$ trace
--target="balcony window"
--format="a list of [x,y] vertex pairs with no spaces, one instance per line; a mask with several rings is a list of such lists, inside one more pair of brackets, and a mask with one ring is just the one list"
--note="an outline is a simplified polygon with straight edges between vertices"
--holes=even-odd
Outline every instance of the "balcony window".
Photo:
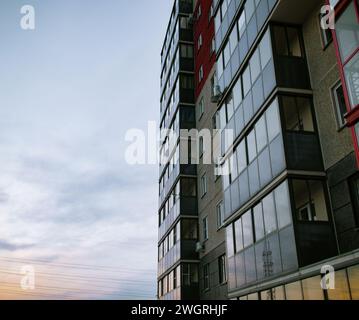
[[182,237],[180,237],[184,240],[197,240],[198,238],[198,225],[196,220],[192,219],[184,219],[181,221],[182,231]]
[[351,293],[351,296],[353,300],[359,300],[359,265],[358,265],[348,268],[348,276]]
[[233,226],[231,223],[226,229],[226,242],[227,254],[228,258],[232,257],[234,254],[234,239]]
[[257,242],[264,238],[265,232],[264,227],[263,212],[262,203],[259,203],[255,208],[254,206],[253,213],[254,222],[255,232],[255,238],[256,242]]
[[198,283],[198,267],[196,264],[184,263],[182,266],[182,285],[185,286],[191,286]]
[[242,223],[242,219],[238,219],[234,224],[234,228],[235,234],[234,232],[235,244],[236,252],[243,250],[243,234]]
[[208,224],[208,217],[205,217],[202,221],[203,238],[204,242],[206,239],[207,241],[209,237]]
[[217,229],[219,229],[223,226],[224,222],[224,212],[223,203],[222,201],[216,206],[217,222]]
[[253,244],[254,241],[253,236],[252,214],[251,212],[252,211],[247,211],[242,217],[243,238],[243,243],[245,248]]
[[291,131],[299,131],[314,132],[313,118],[312,114],[311,103],[311,99],[307,98],[297,97],[283,96],[282,101],[284,113],[285,118],[286,130]]
[[182,179],[181,180],[181,195],[185,197],[196,197],[197,194],[196,189],[196,179],[184,178]]
[[304,300],[324,300],[324,296],[323,291],[320,285],[321,280],[321,276],[316,276],[302,281],[302,285],[304,297]]
[[292,217],[290,205],[289,194],[288,185],[287,183],[283,183],[276,189],[274,193],[275,197],[276,210],[277,214],[278,224],[279,229],[281,229],[287,226],[292,223]]
[[275,50],[276,54],[282,56],[299,57],[303,57],[303,52],[300,39],[300,34],[298,28],[282,26],[274,26],[273,30],[274,36]]
[[233,28],[232,32],[231,33],[229,38],[230,48],[230,53],[232,56],[232,54],[236,48],[238,43],[238,37],[237,28]]
[[267,235],[277,230],[277,225],[275,207],[274,199],[273,194],[269,194],[268,196],[264,198],[262,202],[263,206],[264,223],[265,231]]
[[303,300],[303,296],[301,282],[299,281],[297,282],[295,282],[285,285],[286,297],[287,300]]
[[296,212],[296,216],[299,221],[328,221],[327,205],[326,203],[323,182],[319,180],[292,180],[293,187],[294,197]]
[[329,290],[327,291],[329,300],[337,300],[335,301],[344,300],[350,300],[350,295],[348,282],[347,273],[345,269],[344,270],[336,271],[335,274],[335,286],[334,290]]
[[252,16],[253,16],[255,9],[255,5],[254,0],[247,0],[245,6],[245,12],[247,20],[249,21]]

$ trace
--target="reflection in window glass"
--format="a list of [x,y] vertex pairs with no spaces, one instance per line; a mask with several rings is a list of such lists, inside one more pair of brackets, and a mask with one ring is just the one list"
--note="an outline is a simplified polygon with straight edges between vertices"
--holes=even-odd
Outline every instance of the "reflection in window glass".
[[247,20],[248,22],[252,16],[254,12],[255,8],[254,0],[247,0],[245,6],[245,12]]
[[242,219],[238,219],[234,224],[235,232],[235,236],[236,252],[243,250],[243,238],[242,223]]
[[347,277],[346,270],[335,271],[335,289],[331,290],[327,290],[329,300],[350,300],[350,296]]
[[259,178],[258,167],[258,163],[257,161],[253,161],[251,165],[248,168],[249,186],[251,196],[253,196],[259,189]]
[[266,234],[269,234],[276,230],[277,230],[276,218],[273,194],[269,194],[266,198],[263,199],[263,212],[264,218],[265,230]]
[[256,241],[263,239],[264,235],[264,223],[263,218],[262,203],[259,203],[253,210],[254,221],[255,231],[255,237]]
[[256,145],[255,130],[253,130],[248,134],[247,138],[248,156],[249,163],[250,163],[256,158],[257,154]]
[[287,182],[283,182],[275,191],[275,201],[277,214],[278,224],[279,229],[281,229],[288,225],[292,222],[289,195],[288,186]]
[[265,275],[266,277],[270,277],[273,275],[277,274],[282,271],[282,265],[280,253],[280,248],[278,234],[274,233],[267,238],[265,242],[266,244],[264,256],[265,266]]
[[233,53],[236,48],[238,41],[237,28],[233,28],[233,29],[230,35],[229,42],[230,42],[231,54]]
[[271,167],[270,164],[270,160],[269,149],[267,148],[259,155],[258,159],[259,175],[260,179],[260,183],[261,187],[267,185],[270,181],[272,177]]
[[258,293],[256,293],[248,295],[248,300],[259,300],[258,295]]
[[297,219],[300,221],[328,221],[327,209],[323,185],[322,181],[318,180],[293,180],[293,187],[295,203],[296,213]]
[[274,288],[270,291],[272,291],[272,300],[286,300],[285,295],[284,287],[283,286],[279,286],[279,287]]
[[323,289],[322,291],[321,284],[321,278],[320,276],[316,276],[308,279],[302,280],[302,285],[304,297],[304,300],[324,300]]
[[287,96],[283,96],[282,99],[284,113],[285,117],[286,129],[290,131],[304,131],[313,132],[314,130],[313,120],[311,108],[311,101],[309,98],[293,97]]
[[227,253],[228,257],[230,257],[234,255],[234,244],[233,229],[233,225],[229,225],[226,229],[226,241]]
[[240,175],[247,166],[247,161],[246,150],[245,141],[243,140],[238,146],[236,150],[237,157],[238,171]]
[[271,58],[272,54],[271,53],[272,49],[271,48],[271,43],[270,34],[269,30],[268,30],[262,39],[260,45],[260,55],[262,68],[263,70]]
[[293,270],[298,268],[298,264],[296,246],[293,227],[292,228],[291,226],[284,229],[279,232],[280,242],[282,261],[283,270],[286,271]]
[[298,282],[296,282],[285,285],[286,297],[287,300],[303,300],[302,290],[301,283],[299,280]]
[[239,18],[238,23],[239,36],[241,39],[245,31],[246,25],[246,23],[245,12],[243,11]]
[[244,97],[246,97],[251,87],[251,80],[250,69],[249,65],[248,65],[245,70],[242,76],[243,90]]
[[260,73],[261,69],[260,67],[260,63],[259,50],[257,49],[253,54],[250,60],[251,79],[252,83],[253,84],[254,84]]
[[267,144],[267,138],[266,127],[265,118],[263,117],[261,117],[255,126],[256,137],[257,147],[257,152],[260,153],[264,148]]
[[237,108],[242,101],[242,91],[241,82],[241,78],[238,78],[238,79],[235,85],[234,86],[232,91],[233,93],[234,107]]
[[246,282],[245,269],[244,256],[244,252],[237,254],[235,258],[236,270],[236,279],[237,287],[239,287],[245,284]]
[[348,275],[351,293],[352,299],[355,300],[359,300],[359,265],[358,265],[348,268]]
[[278,103],[276,99],[271,105],[266,112],[266,116],[268,135],[269,141],[272,141],[280,132],[280,120],[278,112]]
[[299,37],[299,32],[297,28],[288,27],[287,29],[289,48],[290,52],[288,53],[292,56],[297,57],[302,57],[301,47]]
[[253,233],[252,218],[251,211],[247,211],[242,217],[243,238],[244,247],[248,247],[249,245],[253,244]]
[[256,280],[257,279],[256,274],[256,268],[254,268],[255,264],[255,258],[254,247],[250,247],[244,251],[245,259],[246,280],[247,283],[250,283]]

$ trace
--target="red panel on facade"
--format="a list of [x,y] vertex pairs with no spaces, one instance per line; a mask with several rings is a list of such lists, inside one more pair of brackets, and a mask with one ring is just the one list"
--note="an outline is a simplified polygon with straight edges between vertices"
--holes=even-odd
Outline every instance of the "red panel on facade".
[[[354,126],[359,122],[359,105],[352,108],[348,92],[344,69],[344,65],[354,56],[354,53],[358,52],[359,47],[346,61],[342,61],[342,58],[340,52],[338,38],[335,29],[332,32],[333,36],[335,49],[340,72],[343,89],[348,113],[346,117],[347,123],[351,130],[353,138],[353,142],[355,151],[357,158],[357,163],[359,168],[359,148],[357,139]],[[353,2],[355,7],[358,25],[359,26],[359,6],[357,0],[340,0],[335,8],[336,22],[339,17],[345,10],[349,10],[349,5]],[[326,2],[329,4],[329,1]]]
[[[211,15],[212,0],[198,0],[194,13],[194,39],[195,79],[195,94],[196,100],[200,94],[202,89],[215,62],[215,53],[212,49],[212,41],[214,38],[214,19]],[[199,75],[201,67],[203,68],[203,77],[200,82]],[[198,45],[200,36],[202,39],[202,45],[199,47]]]

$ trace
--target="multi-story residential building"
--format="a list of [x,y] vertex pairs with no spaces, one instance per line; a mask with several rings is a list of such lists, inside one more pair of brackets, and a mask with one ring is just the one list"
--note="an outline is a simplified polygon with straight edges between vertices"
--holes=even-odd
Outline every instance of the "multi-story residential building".
[[[336,30],[322,29],[322,21],[328,17],[322,10],[327,0],[305,0],[300,2],[292,0],[213,0],[186,1],[186,12],[177,9],[181,1],[176,0],[168,30],[172,29],[171,24],[187,25],[186,39],[175,36],[175,31],[168,31],[165,43],[173,43],[173,48],[167,44],[162,51],[162,65],[161,128],[184,128],[211,129],[213,141],[221,141],[220,145],[214,144],[211,152],[218,153],[224,174],[220,177],[216,171],[218,164],[179,164],[176,160],[160,167],[159,256],[159,298],[208,299],[278,300],[359,299],[359,242],[358,99],[358,83],[359,13],[357,0],[330,1],[336,12]],[[320,286],[323,273],[335,269],[335,289],[325,290]],[[181,54],[175,59],[167,58],[178,49],[182,52],[182,45],[192,46],[186,65]],[[184,75],[192,78],[191,86],[183,94],[182,79]],[[199,148],[201,157],[208,151],[199,140]],[[180,158],[181,148],[175,148],[172,159]],[[227,129],[233,132],[233,138],[228,141]],[[163,134],[164,151],[169,142]],[[174,100],[168,97],[179,89]]]
[[[199,242],[198,247],[200,262],[200,299],[227,299],[227,283],[225,245],[225,230],[223,226],[223,198],[221,177],[216,174],[213,155],[219,152],[212,149],[220,147],[214,143],[207,145],[200,143],[200,160],[197,166],[198,187]],[[201,130],[210,130],[209,134],[213,137],[217,133],[213,119],[217,109],[217,105],[211,101],[214,94],[215,78],[215,62],[216,58],[214,40],[214,19],[212,1],[204,0],[198,0],[195,5],[194,14],[194,43],[198,45],[195,48],[195,88],[196,110],[196,126],[202,139],[207,135]],[[210,164],[205,161],[208,152],[209,154]]]
[[[195,248],[198,241],[197,171],[196,166],[190,163],[186,164],[179,160],[182,156],[180,149],[179,130],[195,128],[194,66],[193,22],[192,20],[193,6],[193,0],[175,0],[167,30],[166,36],[161,55],[162,66],[161,77],[161,120],[160,124],[161,134],[161,158],[167,158],[168,162],[161,160],[159,178],[159,235],[158,288],[158,295],[160,299],[199,299],[198,284],[198,268],[199,258]],[[177,134],[178,138],[172,139],[165,133],[166,129],[170,129]]]

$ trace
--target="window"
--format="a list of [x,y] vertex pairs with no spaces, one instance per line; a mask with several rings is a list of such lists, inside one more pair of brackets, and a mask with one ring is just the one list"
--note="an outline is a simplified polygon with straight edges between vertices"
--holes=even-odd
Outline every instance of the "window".
[[202,65],[199,70],[199,82],[201,82],[202,81],[204,76],[203,69],[203,65]]
[[252,216],[251,211],[247,211],[242,217],[243,238],[243,243],[245,248],[253,244],[253,233]]
[[267,110],[266,113],[266,119],[268,131],[268,136],[270,143],[280,132],[280,123],[278,111],[278,104],[276,99]]
[[335,25],[336,29],[336,33],[337,37],[342,60],[343,62],[347,60],[350,56],[359,46],[359,35],[358,20],[356,15],[356,11],[354,1],[351,2],[351,3],[343,13],[337,20]]
[[243,250],[243,238],[242,223],[242,219],[238,219],[234,224],[235,234],[235,238],[236,252]]
[[247,137],[248,156],[249,163],[250,163],[255,159],[257,155],[256,144],[255,130],[252,130]]
[[301,283],[300,281],[296,282],[295,282],[285,285],[286,297],[287,300],[303,300],[302,288]]
[[181,57],[184,58],[188,58],[192,59],[193,57],[193,46],[191,45],[181,44]]
[[237,46],[238,40],[237,28],[233,28],[232,32],[231,32],[229,40],[230,46],[230,50],[231,54],[233,53]]
[[207,264],[203,266],[203,287],[204,291],[209,290],[210,288],[209,271],[209,264]]
[[198,119],[202,119],[201,118],[204,113],[204,98],[202,97],[199,102],[198,107]]
[[267,65],[271,58],[272,54],[271,44],[270,33],[268,30],[265,35],[263,37],[261,41],[259,46],[260,50],[260,57],[262,68],[263,69],[264,69],[266,65]]
[[338,126],[340,128],[344,126],[345,124],[345,114],[347,113],[346,104],[344,96],[343,88],[340,82],[335,86],[333,87],[332,92],[334,103],[334,104]]
[[274,201],[273,194],[269,194],[268,196],[264,198],[262,202],[263,206],[263,214],[264,218],[265,232],[267,235],[277,230],[275,207]]
[[284,111],[286,127],[286,130],[291,131],[301,131],[314,132],[314,127],[311,106],[311,100],[310,98],[283,96],[282,101]]
[[226,241],[227,255],[228,257],[232,257],[234,254],[234,237],[233,230],[233,226],[231,223],[226,229]]
[[181,238],[185,240],[196,240],[198,239],[197,228],[198,228],[197,221],[193,219],[183,219],[181,223],[182,227],[182,236]]
[[279,229],[281,229],[285,227],[290,224],[291,224],[292,220],[291,216],[291,212],[288,186],[287,182],[283,182],[274,192],[275,196],[275,202]]
[[186,263],[185,262],[182,266],[182,285],[185,286],[190,286],[198,283],[198,266],[194,264]]
[[352,299],[355,300],[359,300],[359,265],[357,265],[350,268],[348,268],[348,276],[351,293]]
[[303,292],[304,296],[304,300],[324,300],[323,290],[322,289],[320,285],[321,279],[320,275],[315,277],[303,280],[302,283]]
[[200,18],[202,13],[201,6],[200,4],[197,11],[197,19],[199,19]]
[[209,235],[208,232],[208,217],[205,217],[202,221],[203,238],[204,240],[208,240]]
[[201,178],[201,196],[204,197],[206,195],[207,191],[207,178],[206,174],[203,174]]
[[319,16],[319,26],[321,34],[322,42],[323,42],[323,46],[324,48],[333,40],[332,35],[331,29],[329,28],[323,28],[321,23],[323,18],[324,18],[325,14],[320,13]]
[[253,85],[260,74],[261,71],[260,62],[259,50],[257,49],[252,56],[250,60],[250,67],[251,73],[252,83]]
[[323,185],[323,182],[319,180],[292,180],[295,202],[296,214],[298,221],[328,221],[328,217],[325,197]]
[[223,201],[222,201],[216,206],[217,220],[217,228],[219,229],[223,226],[224,222],[224,214]]
[[222,284],[226,283],[227,281],[226,261],[226,257],[227,256],[223,255],[218,259],[219,275],[219,283]]
[[196,190],[196,181],[195,179],[187,178],[182,178],[181,181],[181,195],[185,197],[194,197],[197,195]]
[[303,57],[300,37],[300,33],[298,28],[290,27],[278,26],[274,26],[273,30],[274,32],[274,36],[275,40],[274,41],[277,55],[297,57]]
[[350,296],[348,282],[347,274],[346,270],[335,271],[335,289],[333,290],[327,290],[329,300],[337,300],[335,301],[342,300],[350,300]]
[[200,34],[198,38],[197,47],[198,50],[200,50],[200,47],[201,49],[203,43],[202,34]]
[[263,216],[262,203],[259,203],[253,210],[254,223],[255,229],[255,238],[256,242],[260,241],[264,236],[265,235],[264,226]]

